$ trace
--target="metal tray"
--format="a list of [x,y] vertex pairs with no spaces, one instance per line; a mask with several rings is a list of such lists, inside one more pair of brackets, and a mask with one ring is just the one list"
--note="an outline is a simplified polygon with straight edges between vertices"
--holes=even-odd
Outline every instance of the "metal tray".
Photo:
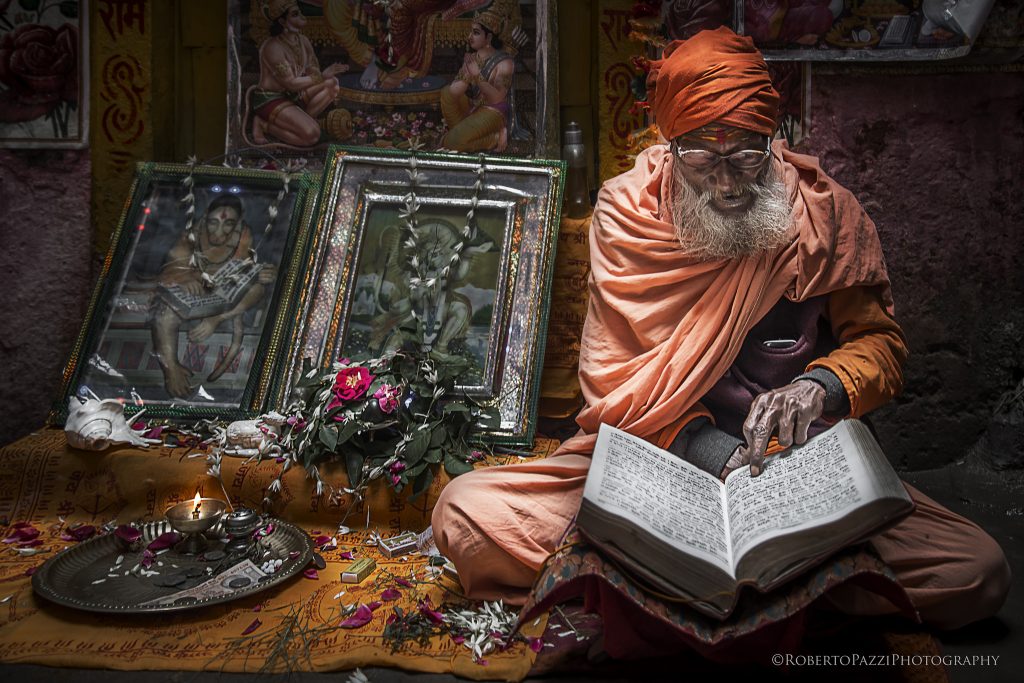
[[[220,595],[182,599],[170,604],[158,604],[160,600],[227,573],[232,569],[224,565],[211,574],[206,567],[223,565],[218,561],[205,561],[199,557],[178,553],[173,548],[157,556],[150,569],[161,574],[179,573],[194,574],[184,584],[173,586],[157,586],[161,576],[139,576],[130,571],[141,559],[142,551],[125,550],[121,541],[112,533],[80,543],[63,551],[45,562],[32,576],[32,586],[37,595],[57,604],[92,612],[131,614],[181,611],[226,602],[257,593],[283,582],[304,569],[313,556],[313,543],[304,531],[288,523],[273,519],[274,531],[261,539],[263,557],[278,558],[283,561],[279,569],[237,588],[228,588],[225,581]],[[142,548],[162,534],[173,530],[165,520],[137,525],[142,533]],[[224,535],[220,523],[207,533],[208,538],[216,539]],[[118,556],[124,557],[113,572]]]

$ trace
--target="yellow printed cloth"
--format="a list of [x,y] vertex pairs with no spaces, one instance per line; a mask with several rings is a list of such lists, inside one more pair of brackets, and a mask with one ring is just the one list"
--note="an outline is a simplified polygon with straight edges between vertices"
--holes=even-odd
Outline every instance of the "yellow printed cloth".
[[[394,607],[415,611],[420,600],[428,598],[433,606],[462,606],[457,584],[444,577],[431,578],[426,558],[416,555],[388,559],[367,542],[374,530],[384,537],[402,531],[422,531],[430,522],[430,509],[448,478],[442,471],[423,499],[412,503],[382,487],[372,490],[364,503],[355,507],[345,523],[354,531],[337,537],[337,548],[322,552],[327,566],[313,579],[297,576],[263,592],[229,603],[171,614],[101,615],[61,607],[34,596],[29,573],[58,551],[75,544],[60,537],[74,525],[158,521],[168,506],[196,495],[224,498],[217,481],[207,476],[205,459],[183,448],[117,449],[96,453],[69,449],[62,431],[48,428],[0,450],[0,529],[7,538],[17,522],[28,522],[41,531],[44,553],[23,557],[8,543],[0,551],[0,662],[130,670],[326,671],[385,665],[419,672],[450,673],[473,679],[521,680],[536,660],[533,652],[523,641],[485,656],[486,665],[474,661],[470,650],[447,636],[434,637],[426,644],[405,642],[395,653],[382,637]],[[316,497],[313,484],[296,470],[285,477],[274,515],[312,532],[332,535],[352,500],[329,502],[328,496]],[[265,491],[280,465],[225,458],[222,475],[231,504],[259,509]],[[377,607],[369,624],[353,629],[339,628],[344,606],[380,601],[383,590],[395,588],[401,597]],[[378,563],[375,572],[360,584],[342,584],[339,571],[349,562],[341,554],[351,550]],[[553,451],[558,442],[538,438],[532,457],[543,457]],[[523,636],[540,637],[547,623],[543,617],[526,625]],[[308,634],[308,650],[299,637],[286,642],[280,635],[289,630]],[[340,468],[321,470],[326,481],[344,482]],[[491,457],[483,465],[504,464],[504,459]]]
[[588,283],[590,272],[589,238],[590,216],[578,219],[563,216],[560,223],[555,267],[551,291],[551,300],[540,395],[539,412],[542,417],[564,418],[576,411],[583,402],[578,377],[580,342],[588,304]]

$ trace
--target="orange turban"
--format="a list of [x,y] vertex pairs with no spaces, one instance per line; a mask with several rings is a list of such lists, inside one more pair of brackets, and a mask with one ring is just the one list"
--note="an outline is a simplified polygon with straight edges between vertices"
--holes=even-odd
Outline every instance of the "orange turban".
[[734,126],[770,136],[776,131],[779,97],[772,85],[766,63],[749,37],[739,36],[724,26],[714,30],[705,30],[684,41],[674,41],[666,47],[663,59],[653,62],[648,78],[648,87],[654,85],[654,97],[650,98],[656,122],[665,138],[670,140],[713,122]]

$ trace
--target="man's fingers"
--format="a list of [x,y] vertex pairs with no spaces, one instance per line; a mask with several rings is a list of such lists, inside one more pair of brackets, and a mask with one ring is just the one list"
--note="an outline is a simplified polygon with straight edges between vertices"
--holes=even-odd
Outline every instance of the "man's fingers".
[[794,434],[794,442],[801,445],[807,441],[809,428],[815,416],[811,410],[801,410],[797,413]]
[[784,402],[782,411],[779,416],[778,431],[778,440],[781,447],[788,447],[792,445],[794,436],[794,429],[795,415],[799,410],[796,400],[787,397]]
[[755,436],[755,431],[761,422],[761,417],[763,413],[766,402],[764,394],[755,399],[742,426],[745,443],[752,446]]

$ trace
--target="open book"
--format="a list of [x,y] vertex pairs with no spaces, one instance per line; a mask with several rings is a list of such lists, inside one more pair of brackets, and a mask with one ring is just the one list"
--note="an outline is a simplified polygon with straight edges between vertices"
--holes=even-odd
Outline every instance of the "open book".
[[577,521],[581,533],[654,590],[686,600],[693,607],[715,618],[725,618],[735,606],[740,586],[747,583],[764,592],[775,588],[848,545],[861,541],[896,523],[913,510],[913,502],[865,425],[857,420],[847,420],[803,444],[767,461],[761,476],[751,477],[747,466],[730,473],[725,483],[674,455],[628,433],[603,424],[600,430]]
[[251,260],[234,259],[229,261],[212,276],[213,287],[198,295],[191,294],[183,287],[177,284],[160,284],[157,290],[158,295],[185,320],[205,318],[225,312],[232,308],[241,300],[263,267]]

